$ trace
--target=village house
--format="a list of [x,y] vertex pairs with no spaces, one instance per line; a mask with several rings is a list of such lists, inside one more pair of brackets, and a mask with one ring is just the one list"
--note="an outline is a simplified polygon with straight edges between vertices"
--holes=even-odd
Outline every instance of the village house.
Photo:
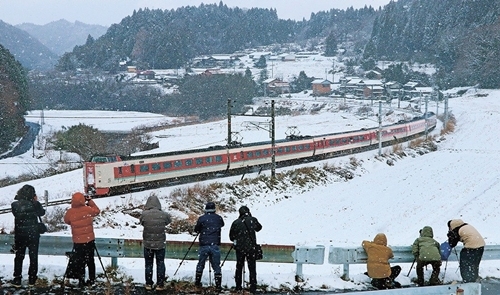
[[328,95],[331,94],[331,84],[333,83],[328,80],[324,79],[316,79],[318,80],[314,80],[310,83],[312,84],[312,89],[313,95],[318,96]]
[[281,94],[288,93],[290,93],[290,86],[289,82],[282,81],[282,79],[276,78],[271,78],[263,81],[264,87],[266,92],[265,95],[274,96]]

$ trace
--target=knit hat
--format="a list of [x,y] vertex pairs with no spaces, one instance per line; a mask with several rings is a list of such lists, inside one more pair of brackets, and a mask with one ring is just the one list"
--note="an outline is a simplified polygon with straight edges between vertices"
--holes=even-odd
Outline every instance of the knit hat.
[[214,202],[207,202],[205,208],[205,212],[208,213],[212,213],[216,211],[215,207],[216,207]]
[[239,208],[239,214],[242,215],[249,214],[250,212],[249,208],[247,206],[243,206]]

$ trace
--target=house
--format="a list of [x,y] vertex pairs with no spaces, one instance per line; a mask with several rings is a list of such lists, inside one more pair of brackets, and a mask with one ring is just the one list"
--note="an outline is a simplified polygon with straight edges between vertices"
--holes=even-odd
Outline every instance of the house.
[[358,82],[356,86],[355,93],[358,96],[363,98],[378,97],[383,96],[384,94],[384,89],[383,84],[381,80],[373,80],[363,79]]
[[281,79],[277,78],[271,78],[263,81],[264,86],[266,91],[266,95],[271,95],[269,96],[277,95],[285,93],[290,93],[290,86],[289,82],[282,81]]
[[136,73],[137,71],[137,67],[135,66],[127,66],[127,72],[130,73]]
[[137,77],[138,79],[149,80],[154,80],[155,78],[155,72],[150,70],[145,70],[147,71],[143,71],[137,72]]
[[382,76],[381,72],[375,71],[376,70],[371,70],[365,73],[365,77],[368,79],[375,79],[379,80],[383,77]]
[[331,84],[333,83],[328,80],[324,79],[325,80],[319,79],[316,80],[314,80],[310,83],[312,84],[312,89],[313,95],[319,96],[323,95],[327,95],[331,94]]
[[200,57],[202,58],[197,58],[193,60],[193,64],[197,67],[201,67],[210,68],[219,67],[224,68],[233,67],[236,62],[240,60],[239,57],[233,55],[223,54],[213,54],[215,55]]
[[359,82],[363,80],[362,79],[358,77],[341,77],[339,80],[341,86],[340,89],[343,93],[347,93],[354,94]]
[[286,62],[291,61],[295,61],[296,59],[295,54],[280,54],[279,57],[281,61]]

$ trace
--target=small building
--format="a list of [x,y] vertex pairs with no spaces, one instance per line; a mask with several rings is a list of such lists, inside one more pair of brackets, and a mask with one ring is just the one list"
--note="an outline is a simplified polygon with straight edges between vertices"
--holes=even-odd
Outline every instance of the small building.
[[332,82],[329,82],[331,81],[325,79],[325,80],[318,79],[311,82],[313,95],[319,96],[323,95],[327,95],[331,94],[331,86]]
[[127,72],[130,73],[136,73],[137,71],[137,67],[135,66],[127,66]]
[[264,86],[266,90],[266,95],[272,95],[270,96],[286,93],[290,93],[290,86],[289,82],[286,82],[278,78],[271,78],[263,81]]

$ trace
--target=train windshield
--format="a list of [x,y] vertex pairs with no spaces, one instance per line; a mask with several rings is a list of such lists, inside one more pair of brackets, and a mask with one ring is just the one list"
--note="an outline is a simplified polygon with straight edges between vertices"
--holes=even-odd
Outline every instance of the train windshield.
[[92,156],[91,162],[96,163],[100,163],[115,162],[117,161],[117,157],[115,156],[94,156],[93,158]]

